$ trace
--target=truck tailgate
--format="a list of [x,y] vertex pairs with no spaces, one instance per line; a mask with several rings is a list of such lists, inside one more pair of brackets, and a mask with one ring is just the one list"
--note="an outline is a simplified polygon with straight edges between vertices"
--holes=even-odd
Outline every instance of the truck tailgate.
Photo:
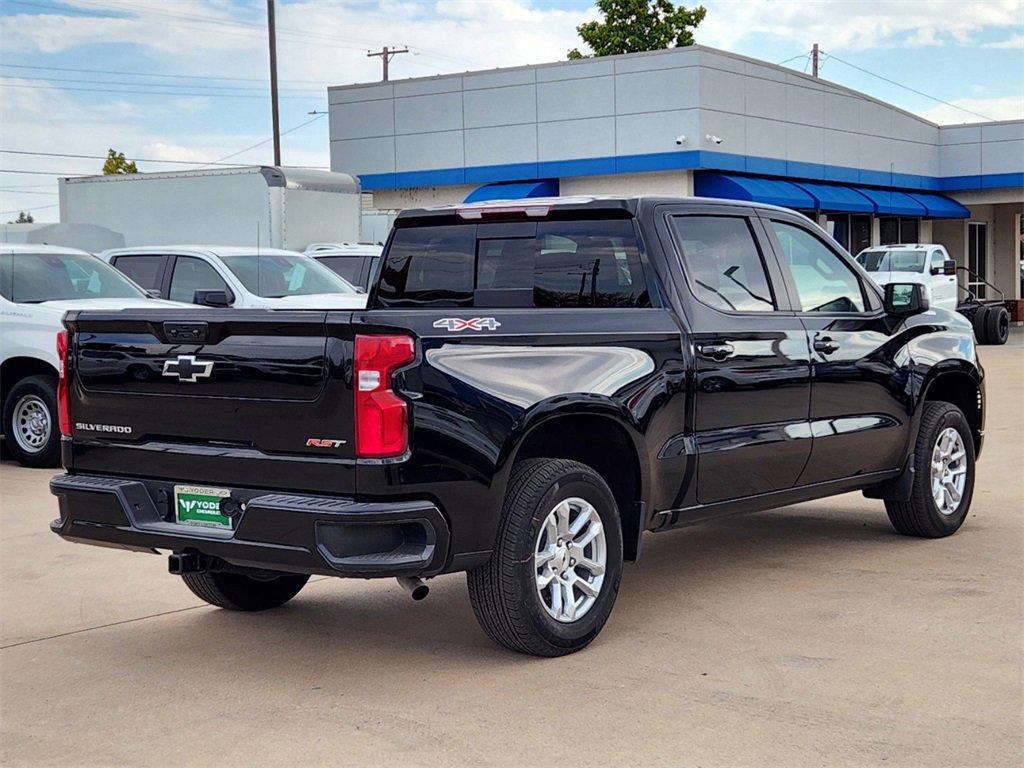
[[64,323],[73,331],[70,398],[73,443],[65,460],[75,470],[237,485],[342,493],[354,492],[351,368],[352,336],[349,312],[204,310],[137,311],[69,313]]

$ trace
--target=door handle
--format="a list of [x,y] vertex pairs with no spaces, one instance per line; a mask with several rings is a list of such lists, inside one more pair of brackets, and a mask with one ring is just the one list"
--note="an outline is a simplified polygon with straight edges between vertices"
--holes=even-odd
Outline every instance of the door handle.
[[731,344],[725,343],[714,343],[710,344],[697,345],[697,353],[703,357],[720,362],[725,360],[734,353],[734,348]]
[[830,354],[835,352],[839,349],[839,345],[830,338],[828,336],[820,339],[816,339],[813,343],[813,349],[824,354]]

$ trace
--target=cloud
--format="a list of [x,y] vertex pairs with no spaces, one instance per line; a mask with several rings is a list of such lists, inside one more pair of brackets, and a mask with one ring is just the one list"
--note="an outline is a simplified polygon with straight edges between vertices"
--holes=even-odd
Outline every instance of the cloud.
[[696,32],[697,43],[734,50],[744,40],[766,35],[779,42],[792,41],[805,48],[809,47],[808,41],[818,41],[824,49],[866,50],[876,48],[937,46],[951,43],[966,44],[982,31],[990,29],[1016,28],[1024,12],[1023,0],[970,0],[964,3],[941,0],[877,0],[868,4],[858,0],[833,0],[829,2],[808,2],[804,0],[707,0],[708,16]]
[[985,43],[980,47],[990,49],[1005,49],[1016,50],[1024,52],[1024,35],[1018,34],[1002,40]]
[[1024,94],[1000,97],[955,99],[950,101],[957,107],[941,104],[918,112],[922,117],[940,125],[979,122],[981,118],[956,108],[960,107],[978,115],[983,115],[994,120],[1024,120]]
[[[0,81],[0,102],[4,119],[0,122],[0,147],[86,155],[104,155],[109,146],[124,152],[129,159],[141,157],[159,160],[181,160],[202,164],[268,139],[266,134],[257,134],[243,126],[217,133],[192,129],[181,117],[207,99],[178,98],[148,99],[139,104],[118,99],[100,104],[82,103],[75,94],[45,89],[45,81],[23,78]],[[37,221],[57,221],[57,208],[43,208],[57,199],[42,192],[56,192],[58,176],[100,173],[102,158],[79,158],[2,154],[2,168],[45,172],[41,174],[0,173],[0,210],[39,210]],[[290,135],[283,138],[289,164],[327,166],[328,152],[326,140],[313,143],[310,149],[293,146]],[[238,162],[266,162],[269,155],[266,145],[232,159]],[[187,166],[139,162],[141,171],[165,171]]]
[[[76,0],[62,0],[62,4],[69,7],[68,12],[21,13],[0,15],[0,49],[5,53],[20,53],[30,51],[58,53],[88,44],[132,43],[169,53],[180,53],[198,46],[213,50],[245,50],[261,33],[260,27],[228,26],[235,23],[228,8],[219,3],[205,3],[194,0],[179,0],[173,4],[148,0],[130,3],[130,7],[124,7],[116,0],[105,0],[97,5]],[[76,8],[88,13],[75,12]]]

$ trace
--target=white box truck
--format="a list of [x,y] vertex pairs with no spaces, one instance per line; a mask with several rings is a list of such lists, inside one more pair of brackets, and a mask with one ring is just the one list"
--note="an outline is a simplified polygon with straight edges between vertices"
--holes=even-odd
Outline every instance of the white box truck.
[[345,173],[272,166],[250,166],[225,169],[63,178],[59,181],[60,222],[98,225],[123,234],[126,246],[178,245],[188,243],[207,245],[257,246],[302,251],[313,242],[355,242],[359,240],[361,199],[358,179]]

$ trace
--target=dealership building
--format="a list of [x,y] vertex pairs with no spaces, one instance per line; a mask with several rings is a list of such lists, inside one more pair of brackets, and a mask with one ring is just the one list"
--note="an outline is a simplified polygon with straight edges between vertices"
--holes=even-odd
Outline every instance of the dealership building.
[[[806,212],[853,254],[872,244],[940,242],[958,262],[998,288],[1009,299],[1024,300],[1024,120],[940,126],[872,97],[780,66],[700,46],[668,50],[459,74],[329,88],[331,170],[357,174],[375,209],[389,210],[476,200],[565,195],[694,195],[773,203]],[[970,286],[983,297],[996,298],[997,293],[980,282]]]

